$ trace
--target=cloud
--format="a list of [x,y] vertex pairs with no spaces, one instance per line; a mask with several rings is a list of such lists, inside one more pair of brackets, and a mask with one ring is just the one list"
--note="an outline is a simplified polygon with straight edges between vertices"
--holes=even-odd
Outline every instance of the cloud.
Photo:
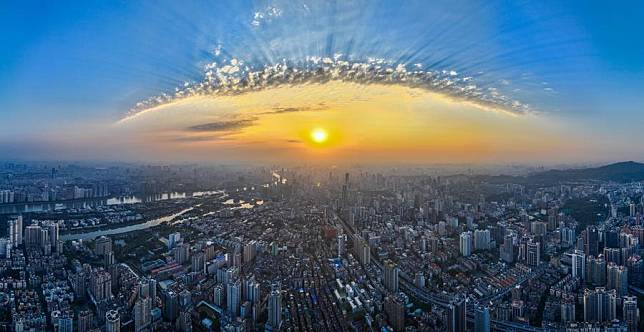
[[179,143],[183,142],[187,143],[198,142],[222,141],[230,140],[231,139],[225,137],[219,136],[180,136],[178,137],[174,137],[170,139],[170,141],[175,142],[179,142]]
[[252,118],[250,119],[231,120],[212,122],[190,126],[191,127],[186,128],[187,131],[198,132],[225,132],[234,131],[248,127],[254,124],[257,118]]
[[[354,61],[346,60],[340,55],[333,57],[307,57],[304,61],[279,63],[254,66],[234,58],[222,64],[214,62],[206,66],[203,81],[176,87],[174,94],[162,94],[137,103],[121,121],[128,119],[157,106],[193,96],[231,96],[283,86],[292,86],[340,81],[366,85],[372,84],[395,85],[417,88],[444,95],[458,101],[472,103],[484,109],[494,109],[517,115],[536,112],[531,106],[508,95],[500,93],[497,89],[489,89],[489,84],[475,81],[473,77],[465,75],[455,70],[419,70],[415,67],[383,59],[370,58],[365,61]],[[307,110],[306,109],[282,108],[275,109],[273,113],[283,113]],[[215,124],[213,128],[220,131],[219,125]]]

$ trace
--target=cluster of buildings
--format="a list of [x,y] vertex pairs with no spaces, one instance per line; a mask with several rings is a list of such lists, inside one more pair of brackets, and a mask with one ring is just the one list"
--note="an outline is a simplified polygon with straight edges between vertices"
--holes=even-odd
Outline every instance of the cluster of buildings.
[[28,214],[8,217],[6,236],[0,237],[0,312],[11,313],[0,324],[11,331],[45,330],[70,331],[289,331],[293,330],[420,331],[436,330],[457,331],[638,331],[642,328],[640,308],[644,278],[643,247],[644,185],[640,183],[617,184],[594,181],[560,185],[496,184],[475,176],[429,176],[421,172],[380,171],[296,168],[279,170],[257,169],[229,181],[225,196],[217,199],[169,201],[162,205],[141,201],[154,214],[184,212],[154,227],[90,238],[69,236],[64,242],[60,233],[67,219],[37,219]]

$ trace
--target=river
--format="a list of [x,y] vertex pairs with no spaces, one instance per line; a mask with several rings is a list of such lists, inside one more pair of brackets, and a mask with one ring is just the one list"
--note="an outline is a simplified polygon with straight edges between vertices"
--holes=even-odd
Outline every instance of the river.
[[70,234],[65,234],[60,236],[61,240],[65,241],[72,240],[84,240],[93,239],[101,236],[119,234],[150,228],[172,220],[177,217],[182,215],[194,209],[194,207],[190,207],[174,214],[165,216],[155,219],[150,220],[144,223],[135,224],[111,229],[98,230],[86,232]]
[[20,203],[0,204],[0,214],[15,214],[35,212],[41,212],[56,211],[68,209],[88,209],[100,206],[108,206],[134,204],[148,202],[207,196],[224,193],[221,189],[214,191],[207,191],[187,193],[183,192],[176,192],[142,196],[126,196],[106,198],[93,198],[53,202],[36,202]]

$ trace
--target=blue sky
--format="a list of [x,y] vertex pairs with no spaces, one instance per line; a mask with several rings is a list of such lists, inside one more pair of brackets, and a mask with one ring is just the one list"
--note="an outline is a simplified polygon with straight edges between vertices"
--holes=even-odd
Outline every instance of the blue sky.
[[[80,132],[84,123],[109,123],[116,120],[138,101],[163,92],[170,92],[184,82],[201,80],[205,63],[234,57],[256,66],[287,60],[296,61],[308,56],[331,56],[337,52],[356,60],[377,57],[401,63],[419,63],[427,69],[452,70],[474,77],[480,85],[495,88],[534,107],[539,112],[560,122],[581,135],[604,141],[617,153],[605,157],[644,160],[644,148],[623,146],[643,139],[644,111],[644,5],[641,1],[427,1],[382,1],[193,1],[4,1],[0,8],[0,158],[38,157],[38,145],[46,146],[47,133],[74,124]],[[219,48],[223,51],[217,56],[213,53]]]

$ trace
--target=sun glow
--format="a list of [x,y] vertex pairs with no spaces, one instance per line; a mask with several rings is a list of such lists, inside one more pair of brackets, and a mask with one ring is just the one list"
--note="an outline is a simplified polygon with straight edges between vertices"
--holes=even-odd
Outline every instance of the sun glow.
[[219,96],[196,96],[177,100],[140,113],[116,124],[116,128],[122,132],[121,136],[144,145],[146,150],[183,156],[187,159],[197,155],[210,155],[215,152],[220,160],[313,160],[333,162],[342,161],[358,156],[363,161],[385,162],[389,160],[402,160],[409,162],[475,161],[500,158],[501,151],[511,151],[513,156],[529,147],[534,151],[551,151],[555,145],[555,135],[547,135],[552,139],[544,139],[543,129],[553,124],[534,115],[514,116],[506,112],[494,112],[466,102],[454,100],[444,95],[398,85],[373,84],[367,85],[336,81],[326,83],[283,86],[235,95]]
[[316,143],[323,143],[327,141],[328,137],[328,133],[324,129],[320,128],[317,128],[312,131],[310,135],[312,140]]

